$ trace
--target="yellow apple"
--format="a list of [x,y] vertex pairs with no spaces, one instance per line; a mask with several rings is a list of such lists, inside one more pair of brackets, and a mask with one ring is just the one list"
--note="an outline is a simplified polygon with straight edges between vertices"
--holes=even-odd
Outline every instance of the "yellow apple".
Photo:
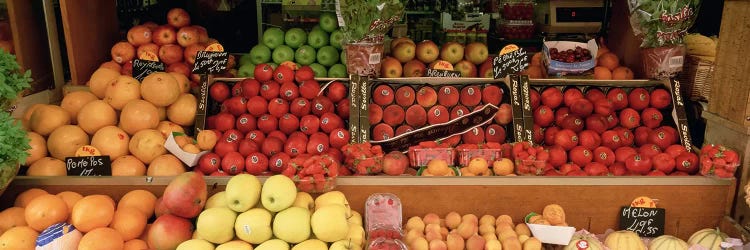
[[338,204],[344,206],[348,208],[349,204],[345,196],[342,192],[338,191],[331,191],[323,194],[319,196],[315,199],[315,208],[317,209],[327,205],[334,204]]
[[328,250],[328,247],[326,243],[317,239],[309,239],[295,245],[291,250]]
[[298,192],[292,206],[303,208],[305,208],[311,211],[315,208],[314,200],[310,194],[305,192]]
[[345,240],[350,240],[353,244],[364,247],[365,239],[365,231],[363,227],[359,225],[351,224],[349,224],[349,228],[348,233]]
[[495,239],[490,240],[486,241],[485,246],[485,250],[501,250],[502,248],[502,246],[499,240]]
[[363,225],[363,220],[360,213],[356,212],[358,211],[351,210],[351,215],[348,219],[349,224],[355,224],[361,226]]
[[233,240],[217,246],[214,250],[251,250],[253,249],[251,244],[241,240]]
[[297,194],[297,189],[295,184],[289,177],[282,175],[275,175],[268,178],[263,185],[261,193],[261,202],[265,208],[272,212],[278,212],[290,207],[295,201]]
[[353,244],[347,240],[341,240],[335,242],[331,244],[329,250],[362,250],[363,248],[357,245]]
[[297,207],[290,207],[278,213],[275,217],[273,223],[273,232],[276,237],[277,238],[289,243],[299,243],[309,239],[311,230],[310,211],[306,209]]
[[240,174],[232,177],[227,183],[225,192],[227,205],[230,209],[236,212],[244,212],[255,206],[258,203],[262,188],[259,180],[255,176],[248,174]]
[[242,240],[254,244],[259,244],[268,240],[274,235],[271,228],[272,218],[271,213],[264,209],[260,208],[253,208],[237,216],[234,226],[237,237]]
[[234,230],[234,226],[237,214],[229,208],[218,207],[207,209],[200,213],[196,222],[196,229],[200,237],[212,243],[221,244],[229,241],[233,239],[235,235]]
[[254,249],[256,250],[289,250],[289,244],[279,239],[271,239],[259,245]]
[[217,207],[227,207],[226,196],[226,191],[222,191],[215,194],[208,198],[205,205],[204,210],[207,209]]
[[181,243],[177,246],[176,250],[214,250],[214,245],[211,243],[205,240],[197,239],[190,239],[192,240],[185,241]]
[[349,212],[349,208],[339,205],[332,204],[318,208],[313,214],[311,218],[310,223],[313,232],[317,238],[326,242],[335,242],[346,238],[349,228],[346,214]]

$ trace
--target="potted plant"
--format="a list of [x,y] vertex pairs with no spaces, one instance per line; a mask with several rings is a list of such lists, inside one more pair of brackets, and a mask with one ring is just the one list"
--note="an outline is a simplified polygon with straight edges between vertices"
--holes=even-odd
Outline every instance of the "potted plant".
[[338,0],[336,3],[336,8],[344,40],[343,40],[347,64],[347,70],[349,74],[365,76],[377,76],[380,72],[380,64],[384,48],[383,46],[384,36],[396,22],[400,20],[404,14],[404,7],[400,0]]
[[23,91],[30,88],[31,76],[30,70],[25,71],[21,69],[16,60],[15,56],[3,50],[0,50],[0,110],[0,151],[0,196],[4,191],[17,173],[20,165],[24,163],[28,155],[27,151],[30,147],[28,138],[20,122],[11,116],[13,106]]

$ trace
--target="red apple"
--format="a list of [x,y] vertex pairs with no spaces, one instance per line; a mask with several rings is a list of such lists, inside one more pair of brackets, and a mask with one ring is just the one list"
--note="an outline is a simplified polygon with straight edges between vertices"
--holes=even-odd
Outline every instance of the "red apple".
[[168,24],[178,28],[184,27],[190,25],[190,17],[188,13],[184,9],[178,8],[172,8],[167,14],[167,20]]
[[176,41],[176,33],[173,27],[168,25],[163,25],[154,29],[152,33],[153,38],[153,42],[158,45],[174,44]]

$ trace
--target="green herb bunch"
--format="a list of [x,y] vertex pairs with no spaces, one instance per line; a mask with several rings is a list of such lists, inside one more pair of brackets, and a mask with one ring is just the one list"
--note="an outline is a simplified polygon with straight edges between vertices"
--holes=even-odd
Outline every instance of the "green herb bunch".
[[0,49],[0,107],[3,107],[0,111],[0,189],[4,188],[16,173],[18,169],[18,165],[24,163],[28,155],[27,151],[30,147],[28,138],[20,123],[13,118],[7,110],[9,109],[21,92],[29,88],[31,80],[30,75],[30,71],[22,72],[16,60],[15,56]]
[[345,42],[353,42],[360,41],[369,37],[384,35],[392,25],[371,25],[376,21],[385,22],[389,20],[393,20],[397,21],[401,19],[404,13],[404,4],[399,0],[336,0],[337,8],[337,13],[343,22],[341,27]]
[[2,50],[0,53],[0,109],[7,111],[13,104],[15,100],[23,90],[30,88],[31,78],[31,71],[29,70],[22,72],[20,67],[16,60],[15,56]]

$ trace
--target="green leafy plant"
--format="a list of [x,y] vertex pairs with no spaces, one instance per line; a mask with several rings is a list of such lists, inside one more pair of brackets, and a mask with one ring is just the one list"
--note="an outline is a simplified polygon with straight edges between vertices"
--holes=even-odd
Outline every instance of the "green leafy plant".
[[643,38],[641,48],[651,48],[679,44],[683,44],[683,37],[687,34],[687,30],[692,26],[697,17],[697,13],[700,6],[701,0],[633,0],[628,2],[631,14],[630,20],[635,34]]
[[382,37],[392,26],[392,25],[400,20],[404,14],[404,8],[403,3],[399,0],[336,0],[337,12],[340,21],[343,21],[341,28],[346,42],[357,42],[365,40],[376,40]]
[[18,169],[19,164],[23,164],[28,155],[27,151],[30,147],[28,138],[20,123],[12,117],[7,110],[11,107],[21,92],[29,88],[31,80],[30,75],[30,71],[23,72],[17,62],[15,56],[0,49],[0,108],[3,108],[0,112],[0,189],[4,188],[16,174]]

